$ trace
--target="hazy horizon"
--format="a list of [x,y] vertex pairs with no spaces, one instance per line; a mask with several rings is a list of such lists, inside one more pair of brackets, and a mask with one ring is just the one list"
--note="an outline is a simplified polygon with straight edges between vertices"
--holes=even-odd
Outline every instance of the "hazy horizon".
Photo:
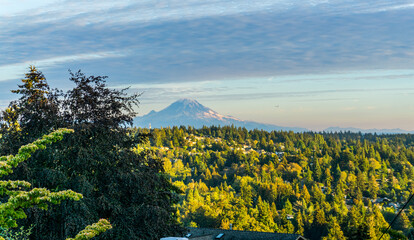
[[[354,128],[364,130],[375,130],[373,129],[382,130],[390,130],[399,129],[407,131],[412,131],[414,130],[399,128],[382,128],[368,127],[366,128],[362,127],[348,126],[330,125],[332,126],[317,128],[307,128],[308,130],[313,131],[323,131],[329,128],[334,128],[349,129]],[[235,116],[227,114],[223,112],[218,112],[214,109],[213,109],[199,101],[195,98],[181,98],[177,99],[173,102],[169,103],[166,105],[160,105],[160,107],[156,109],[151,109],[150,111],[143,113],[139,114],[138,117],[140,117],[144,116],[148,114],[152,111],[159,112],[169,107],[174,103],[181,100],[185,99],[190,100],[194,100],[196,101],[205,107],[209,108],[214,111],[215,111],[219,114],[228,117],[235,117]],[[243,121],[251,121],[259,123],[276,125],[280,127],[290,127],[295,128],[297,127],[300,128],[304,126],[288,125],[281,125],[276,123],[253,120],[239,118],[235,118]]]
[[143,92],[139,111],[140,117],[152,110],[160,111],[179,98],[192,98],[223,115],[229,115],[244,120],[317,130],[338,126],[343,127],[414,130],[414,1],[357,1],[353,0],[319,1],[289,1],[285,0],[252,2],[243,0],[237,2],[219,1],[142,1],[135,3],[131,1],[85,1],[48,0],[44,1],[24,0],[19,2],[4,0],[0,12],[0,106],[3,110],[10,101],[17,98],[9,91],[16,88],[31,64],[42,70],[52,88],[70,89],[68,69],[76,70],[81,69],[87,74],[109,76],[108,85],[114,88],[131,87],[131,91]]

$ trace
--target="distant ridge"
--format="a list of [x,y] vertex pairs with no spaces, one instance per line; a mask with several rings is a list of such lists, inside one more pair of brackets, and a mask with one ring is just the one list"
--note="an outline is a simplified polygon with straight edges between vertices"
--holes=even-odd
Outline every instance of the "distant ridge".
[[134,125],[138,127],[149,127],[156,128],[172,126],[192,126],[196,128],[200,128],[204,126],[222,126],[233,125],[237,127],[244,127],[249,130],[256,129],[260,129],[268,131],[277,130],[300,132],[310,131],[306,128],[292,127],[283,127],[275,125],[242,120],[229,116],[222,115],[209,108],[204,106],[194,99],[183,98],[173,103],[164,109],[158,112],[153,110],[147,114],[141,117],[136,117],[134,120]]
[[324,130],[322,131],[327,132],[333,132],[331,133],[340,132],[351,132],[358,133],[360,132],[365,134],[368,133],[375,134],[373,133],[382,134],[414,134],[414,131],[409,131],[398,128],[392,129],[364,129],[348,127],[347,128],[337,127],[331,127]]

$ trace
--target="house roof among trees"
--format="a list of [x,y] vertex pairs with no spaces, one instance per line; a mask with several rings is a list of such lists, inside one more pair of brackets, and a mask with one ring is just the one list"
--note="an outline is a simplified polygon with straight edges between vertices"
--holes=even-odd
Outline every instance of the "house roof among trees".
[[[277,233],[263,232],[246,231],[230,230],[217,229],[207,228],[189,228],[189,234],[191,234],[188,238],[191,240],[208,240],[212,239],[229,240],[305,240],[305,238],[298,234]],[[220,234],[224,234],[220,236]]]

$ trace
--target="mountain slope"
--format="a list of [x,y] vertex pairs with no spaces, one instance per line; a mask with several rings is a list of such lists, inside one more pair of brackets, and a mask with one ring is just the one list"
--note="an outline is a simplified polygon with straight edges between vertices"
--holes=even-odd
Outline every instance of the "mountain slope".
[[189,99],[180,99],[161,111],[157,112],[153,110],[145,116],[134,118],[134,125],[138,127],[149,127],[151,123],[151,127],[156,128],[172,126],[192,126],[200,129],[203,126],[209,126],[213,125],[218,126],[233,125],[239,127],[244,127],[250,130],[253,129],[261,129],[269,131],[274,130],[282,130],[286,131],[291,130],[297,132],[309,131],[305,128],[285,127],[269,124],[264,124],[251,121],[245,121],[229,116],[225,116],[218,113],[211,109],[204,106],[195,100]]

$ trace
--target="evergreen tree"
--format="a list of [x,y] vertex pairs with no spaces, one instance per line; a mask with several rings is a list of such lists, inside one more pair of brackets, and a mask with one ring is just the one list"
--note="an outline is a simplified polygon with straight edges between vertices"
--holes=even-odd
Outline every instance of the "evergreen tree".
[[310,202],[310,199],[311,197],[306,186],[307,185],[303,185],[302,192],[303,199],[308,203]]
[[307,236],[311,237],[313,239],[320,239],[327,234],[327,229],[325,215],[324,211],[318,207],[317,207],[313,215],[313,221],[310,229]]
[[411,226],[410,221],[407,216],[405,212],[403,210],[396,220],[393,226],[394,229],[403,231],[404,232],[408,232],[408,231]]
[[328,226],[328,234],[327,236],[322,238],[324,240],[334,240],[332,239],[339,240],[346,240],[346,238],[343,233],[340,226],[337,221],[335,217],[332,217],[332,219],[330,219]]
[[293,208],[291,203],[288,198],[285,203],[284,209],[285,209],[287,214],[293,214]]
[[314,175],[316,179],[316,180],[320,182],[322,179],[322,172],[319,162],[320,161],[316,158],[315,160]]
[[295,220],[296,218],[296,223],[297,229],[296,233],[302,235],[304,234],[304,226],[303,219],[301,211],[299,211],[298,214],[297,213]]
[[14,154],[18,150],[18,146],[28,143],[49,132],[53,129],[57,127],[59,109],[56,91],[51,91],[43,74],[33,66],[30,65],[29,72],[25,74],[26,79],[22,79],[23,84],[19,85],[17,90],[12,90],[12,92],[21,95],[19,99],[10,103],[8,108],[1,113],[1,123],[0,134],[2,135],[0,147],[0,152],[4,154]]

